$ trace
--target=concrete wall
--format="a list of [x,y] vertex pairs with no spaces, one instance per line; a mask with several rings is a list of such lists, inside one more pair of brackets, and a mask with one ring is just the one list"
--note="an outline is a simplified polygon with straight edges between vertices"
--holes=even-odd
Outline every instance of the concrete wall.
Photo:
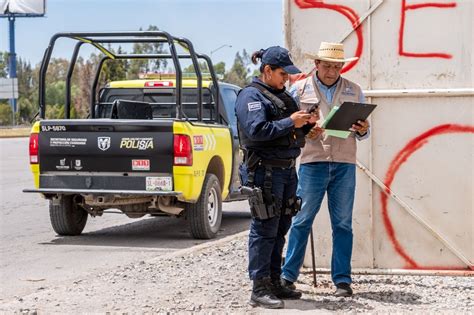
[[[321,41],[344,42],[347,56],[360,56],[357,62],[346,64],[343,75],[361,85],[369,101],[379,105],[371,117],[372,135],[370,139],[359,143],[358,159],[369,171],[358,169],[356,199],[353,222],[355,238],[353,256],[353,267],[374,268],[447,269],[465,269],[472,265],[474,258],[473,236],[474,224],[474,114],[473,51],[474,39],[473,30],[474,2],[467,0],[285,0],[284,15],[286,44],[292,53],[294,62],[305,71],[310,71],[314,65],[311,60],[304,59],[303,52],[316,53]],[[318,267],[328,267],[331,254],[331,233],[325,200],[324,205],[316,220],[314,228],[316,239],[316,263]],[[388,186],[396,196],[397,200],[383,193],[382,186]],[[305,264],[311,263],[308,247]],[[361,20],[362,24],[354,30],[354,25]]]

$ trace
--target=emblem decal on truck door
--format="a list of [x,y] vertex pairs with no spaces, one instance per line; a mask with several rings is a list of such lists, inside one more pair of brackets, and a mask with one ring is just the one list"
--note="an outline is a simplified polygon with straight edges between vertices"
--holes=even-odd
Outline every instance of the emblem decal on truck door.
[[75,162],[75,166],[73,167],[77,170],[81,170],[83,168],[81,162],[81,160],[77,160],[76,158]]
[[197,151],[202,151],[204,146],[204,140],[202,135],[195,135],[193,136],[194,150]]
[[109,149],[111,144],[111,138],[109,137],[98,137],[98,148],[103,151],[105,151]]
[[62,158],[64,159],[60,159],[59,162],[60,165],[56,165],[56,169],[59,170],[69,170],[70,168],[69,163],[67,163],[66,158]]

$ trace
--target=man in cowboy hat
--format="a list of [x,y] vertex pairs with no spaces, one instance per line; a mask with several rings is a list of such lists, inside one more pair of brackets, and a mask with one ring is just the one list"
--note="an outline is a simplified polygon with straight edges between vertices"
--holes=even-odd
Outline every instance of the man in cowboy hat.
[[[285,264],[282,269],[281,281],[283,286],[294,288],[293,282],[297,280],[304,258],[308,237],[312,227],[314,219],[320,208],[324,195],[328,193],[328,205],[332,229],[333,248],[332,252],[331,269],[332,280],[336,286],[335,296],[352,296],[351,263],[353,236],[352,231],[352,217],[355,187],[356,139],[361,140],[367,138],[369,134],[369,125],[367,121],[357,121],[352,125],[353,130],[348,138],[330,136],[322,129],[316,125],[310,133],[301,154],[301,164],[299,170],[298,196],[302,198],[302,208],[293,219],[289,235]],[[305,54],[315,61],[316,70],[314,74],[303,80],[297,81],[292,87],[290,91],[297,101],[312,98],[319,99],[319,108],[322,119],[327,115],[333,106],[340,105],[345,101],[364,102],[364,97],[360,86],[340,76],[340,72],[346,62],[357,60],[357,57],[345,58],[343,44],[322,42],[317,55]],[[304,110],[305,102],[299,102]]]

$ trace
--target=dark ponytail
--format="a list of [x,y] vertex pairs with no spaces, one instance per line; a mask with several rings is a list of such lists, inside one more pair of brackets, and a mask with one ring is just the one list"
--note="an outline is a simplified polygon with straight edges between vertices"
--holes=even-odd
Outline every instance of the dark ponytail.
[[260,49],[259,51],[255,51],[252,55],[251,57],[252,63],[256,65],[258,63],[257,59],[260,59],[260,62],[265,51],[264,49]]
[[[256,65],[258,63],[257,59],[261,60],[259,61],[261,62],[263,54],[265,53],[265,50],[263,49],[258,50],[260,51],[255,51],[252,55],[251,57],[252,63]],[[261,73],[263,73],[265,65],[267,65],[262,62],[259,69]],[[279,66],[272,65],[268,65],[270,66],[272,70],[279,68]]]

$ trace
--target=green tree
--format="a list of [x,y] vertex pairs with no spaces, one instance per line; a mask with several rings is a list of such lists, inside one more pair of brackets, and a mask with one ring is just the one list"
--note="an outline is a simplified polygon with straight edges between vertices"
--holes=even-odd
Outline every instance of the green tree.
[[[138,78],[140,74],[152,72],[158,72],[167,68],[168,63],[166,59],[135,59],[130,61],[129,74],[128,79],[134,79]],[[135,43],[133,46],[132,53],[139,54],[161,54],[166,52],[162,43]],[[158,26],[150,25],[146,31],[159,31]],[[140,27],[140,32],[142,29]]]
[[[12,123],[12,114],[11,107],[6,100],[0,100],[0,125],[4,126],[5,125],[11,125]],[[0,78],[6,78],[8,74],[8,53],[6,52],[0,52]]]
[[75,86],[75,92],[73,95],[73,102],[75,110],[77,117],[84,118],[89,114],[90,106],[91,87],[91,83],[95,74],[96,67],[96,63],[91,55],[91,59],[85,60],[81,57],[78,61],[78,79]]
[[53,80],[56,81],[65,81],[67,76],[67,72],[69,64],[69,60],[62,58],[52,58],[50,62],[47,72],[47,79]]
[[[195,73],[194,65],[192,63],[188,66],[183,68],[182,71],[184,73]],[[204,60],[203,62],[199,62],[199,67],[202,73],[203,72],[209,72],[207,64]]]
[[242,87],[250,83],[251,79],[249,75],[250,71],[250,57],[244,48],[241,55],[238,51],[235,57],[233,66],[231,68],[224,76],[224,81],[237,85]]
[[261,74],[259,69],[254,69],[253,73],[250,75],[251,78],[260,76],[260,74]]
[[12,112],[10,104],[2,103],[0,105],[0,125],[4,126],[8,125],[12,125]]
[[224,77],[225,73],[225,64],[224,62],[220,62],[214,65],[214,67],[215,73],[222,78]]
[[0,78],[6,78],[8,73],[8,53],[6,52],[1,52],[0,50]]
[[36,102],[33,101],[37,99],[37,85],[35,85],[37,81],[34,78],[34,74],[35,72],[30,63],[20,58],[17,66],[18,88],[19,93],[18,106],[18,122],[21,124],[29,123],[29,122],[37,112],[37,106],[35,106]]
[[30,62],[28,62],[20,58],[17,64],[17,68],[18,86],[19,94],[24,97],[29,98],[35,93],[35,89],[33,77],[34,73]]
[[36,103],[32,103],[31,98],[20,96],[18,100],[18,123],[21,124],[29,124],[38,110]]
[[56,105],[51,105],[48,104],[47,108],[46,106],[46,119],[60,119],[64,118],[64,106]]
[[65,105],[66,86],[64,81],[55,81],[50,83],[46,86],[46,104],[49,105]]
[[[123,80],[127,78],[127,73],[129,65],[128,60],[123,60],[118,59],[114,60],[108,60],[104,63],[102,71],[103,81],[107,82],[112,81]],[[124,54],[125,52],[120,45],[118,48],[116,53],[113,48],[109,46],[110,47],[106,48],[115,54]],[[98,64],[98,59],[97,62]]]
[[[220,79],[224,78],[225,70],[225,64],[224,62],[220,62],[214,65],[214,70],[218,78],[219,79]],[[199,63],[199,66],[202,74],[209,74],[210,72],[208,65],[206,61],[203,61]],[[194,66],[195,65],[191,64],[190,65],[182,69],[183,73],[190,73],[195,74]]]
[[[38,110],[35,105],[37,102],[37,80],[36,76],[38,71],[31,66],[31,63],[20,58],[17,63],[17,74],[19,98],[17,103],[18,111],[16,115],[18,123],[23,124],[28,124]],[[7,77],[8,54],[0,52],[0,77]],[[11,116],[11,109],[6,110],[6,107],[2,109],[2,115],[7,115]],[[10,117],[0,119],[2,122],[9,121],[11,124],[11,117]]]

